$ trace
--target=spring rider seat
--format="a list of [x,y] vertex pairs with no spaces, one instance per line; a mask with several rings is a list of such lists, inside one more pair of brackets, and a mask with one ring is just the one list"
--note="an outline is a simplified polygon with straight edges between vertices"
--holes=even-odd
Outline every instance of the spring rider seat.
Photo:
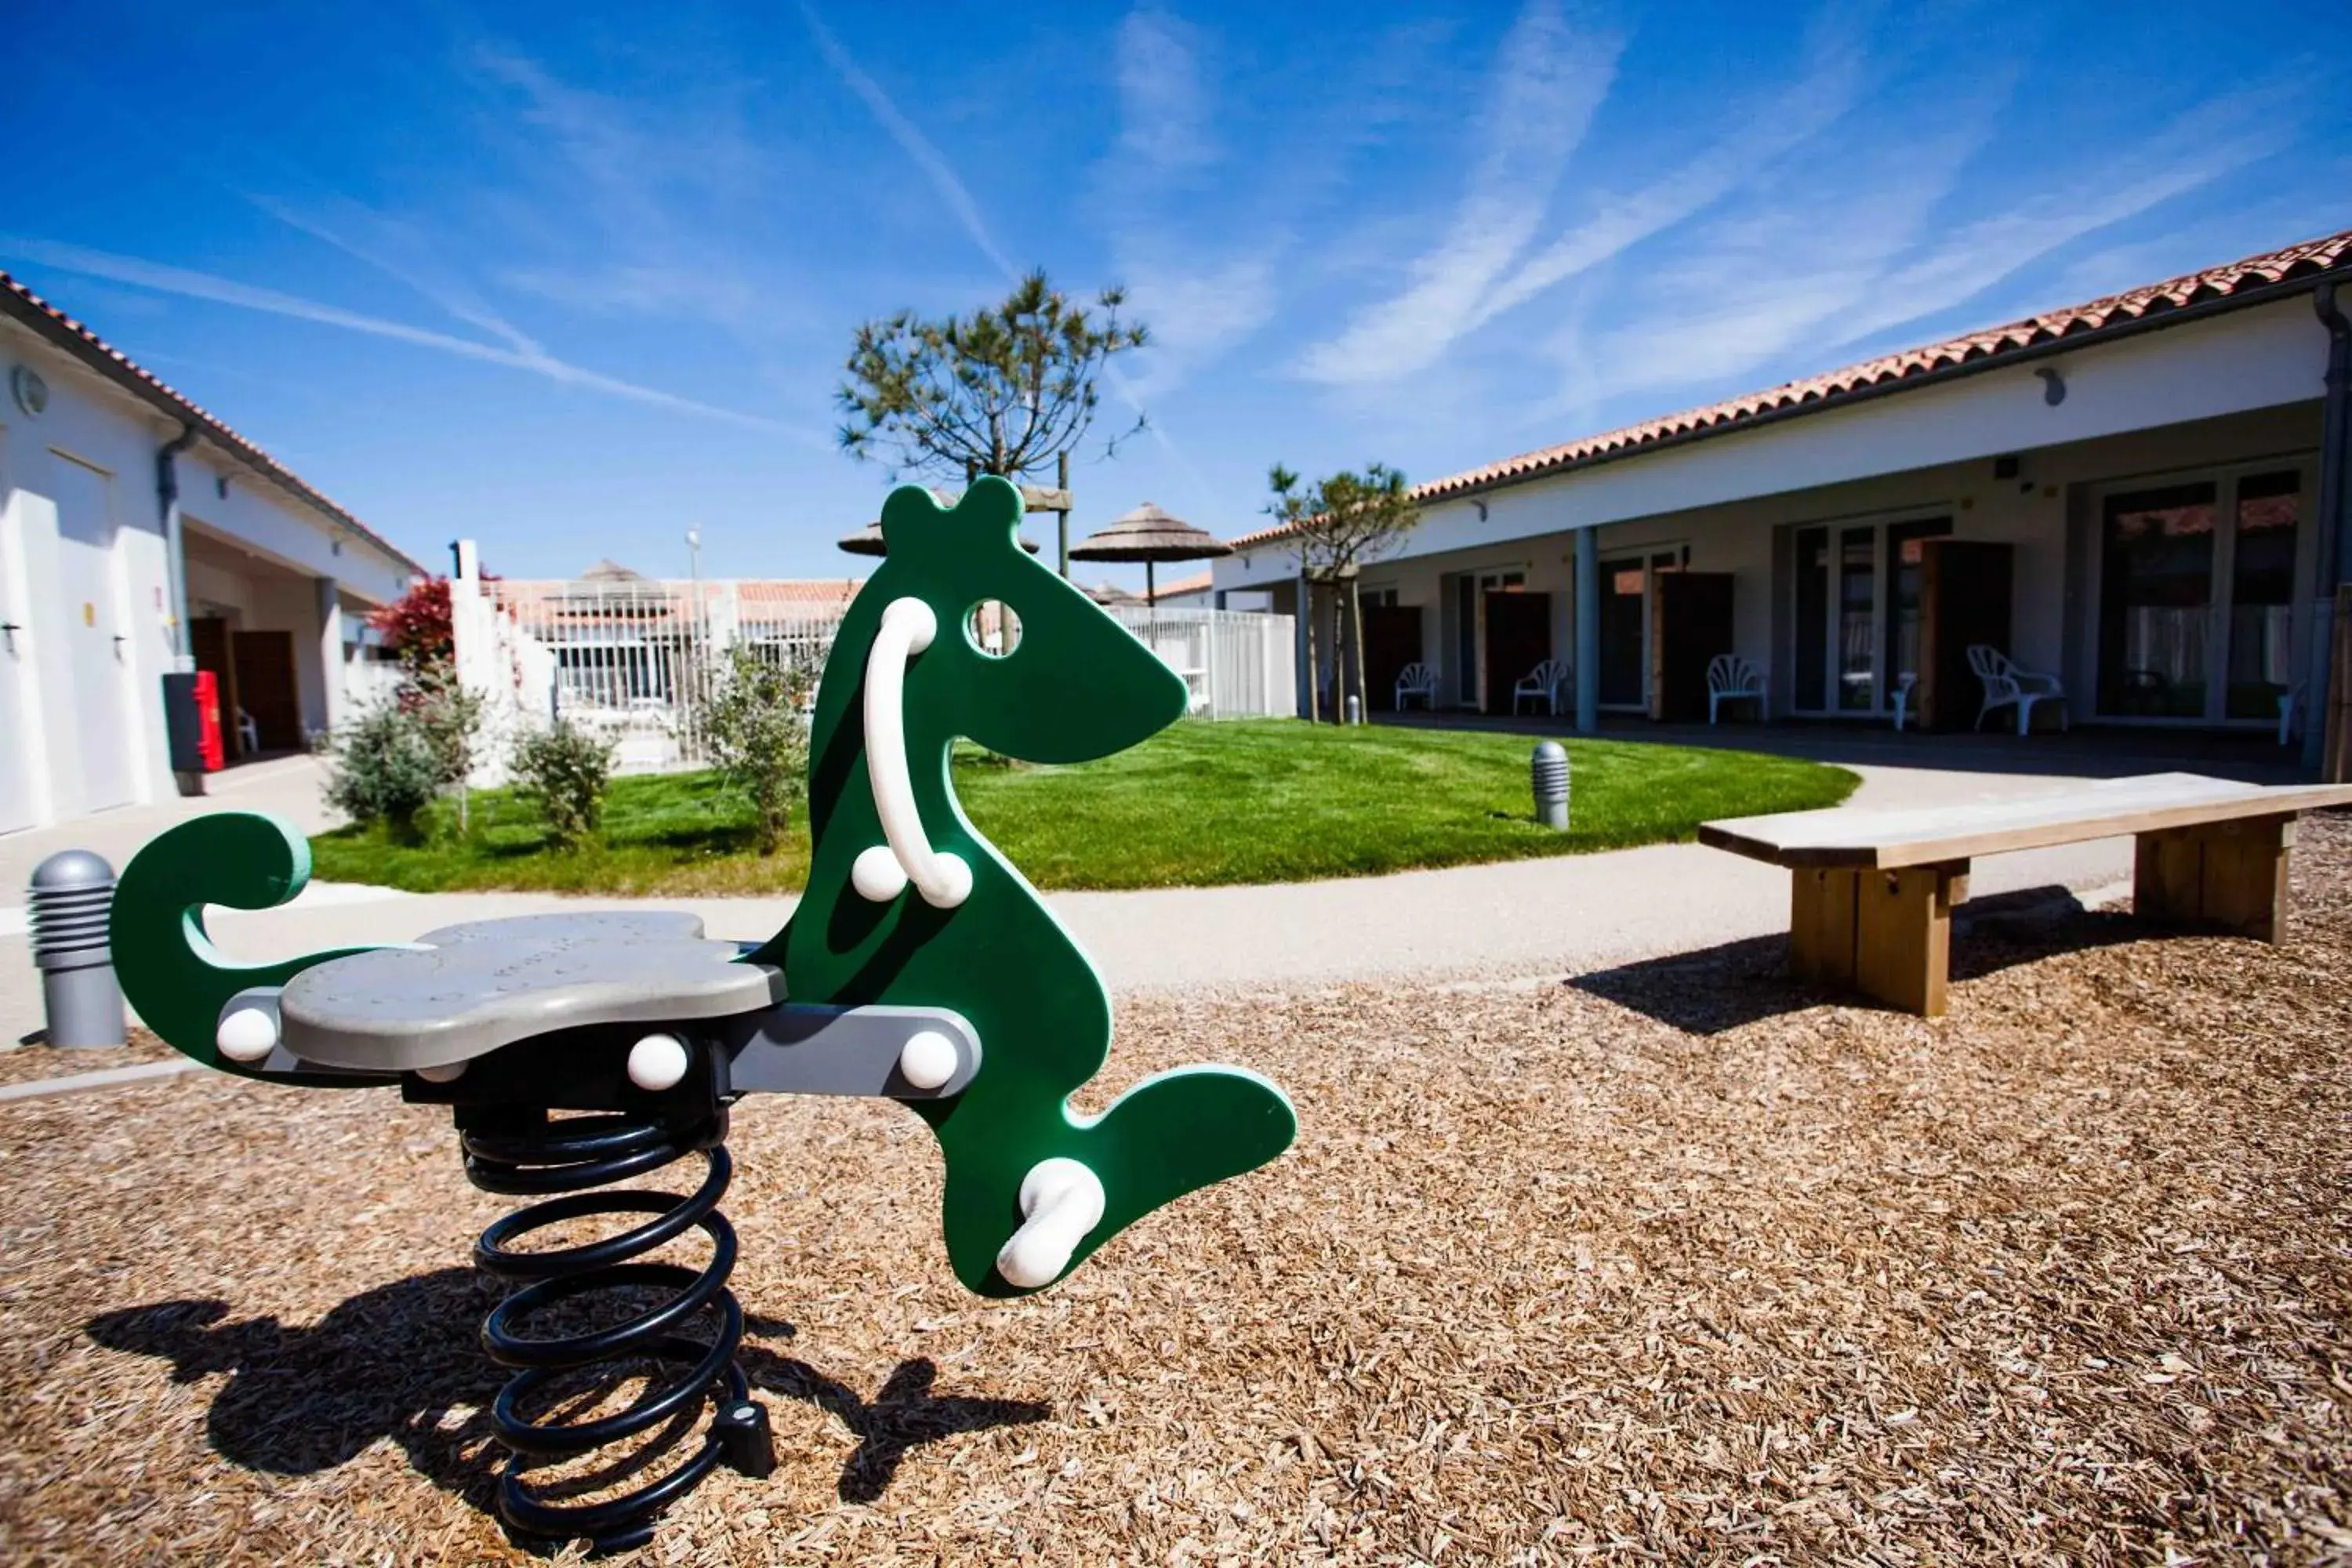
[[[958,1279],[981,1296],[1016,1297],[1053,1284],[1129,1224],[1180,1195],[1273,1160],[1295,1135],[1292,1108],[1274,1084],[1242,1068],[1190,1066],[1138,1083],[1097,1118],[1072,1114],[1066,1101],[1106,1061],[1110,1005],[1094,967],[1020,875],[967,820],[951,789],[950,753],[958,736],[1026,762],[1073,763],[1125,750],[1184,714],[1187,689],[1150,650],[1014,542],[1023,504],[1011,483],[983,477],[949,510],[914,486],[894,491],[882,514],[887,557],[851,605],[826,661],[812,725],[808,810],[814,846],[807,891],[782,931],[758,946],[711,940],[683,912],[550,914],[447,926],[408,944],[324,952],[253,967],[226,963],[205,938],[203,905],[266,909],[295,898],[310,875],[307,843],[276,818],[225,812],[184,823],[148,844],[121,877],[110,934],[124,992],[143,1020],[178,1050],[222,1072],[304,1088],[397,1087],[405,1101],[451,1106],[468,1180],[487,1191],[537,1199],[482,1233],[477,1264],[517,1286],[483,1325],[488,1353],[514,1371],[491,1415],[511,1455],[499,1485],[499,1511],[519,1541],[617,1552],[650,1540],[657,1513],[722,1464],[758,1477],[773,1465],[768,1420],[736,1362],[744,1312],[728,1286],[737,1241],[719,1205],[731,1176],[725,1140],[730,1106],[758,1092],[877,1096],[902,1101],[932,1128],[944,1157],[943,1238]],[[533,1468],[635,1442],[627,1476],[688,1448],[656,1479],[593,1503],[531,1480]],[[565,1420],[558,1394],[587,1371],[650,1364],[663,1369],[624,1410]],[[591,1332],[528,1331],[600,1291],[658,1302]],[[690,1195],[610,1188],[698,1152],[706,1173]],[[533,1249],[516,1245],[534,1232],[601,1215],[635,1222],[588,1244]],[[975,612],[991,601],[1011,606],[1022,631],[1016,649],[998,656],[978,639]],[[643,1258],[696,1228],[710,1245],[702,1268]]]

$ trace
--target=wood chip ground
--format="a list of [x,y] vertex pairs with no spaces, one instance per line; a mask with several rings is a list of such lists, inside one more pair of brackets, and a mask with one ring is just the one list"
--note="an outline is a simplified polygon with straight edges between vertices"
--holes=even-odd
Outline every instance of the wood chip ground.
[[[936,1233],[937,1156],[919,1122],[882,1104],[763,1099],[736,1116],[738,1290],[754,1320],[744,1361],[776,1424],[781,1464],[765,1482],[722,1472],[667,1517],[646,1563],[2209,1563],[2352,1562],[2352,823],[2306,822],[2294,941],[2278,950],[2225,939],[2151,938],[2117,914],[1979,909],[1960,940],[1951,1016],[1932,1024],[1790,989],[1776,939],[1575,981],[1143,998],[1124,1005],[1108,1087],[1182,1060],[1229,1059],[1271,1073],[1297,1102],[1301,1142],[1281,1163],[1147,1219],[1054,1292],[1008,1306],[966,1297],[947,1271]],[[276,1090],[197,1073],[128,1089],[0,1105],[0,1551],[7,1563],[524,1563],[485,1511],[498,1458],[482,1413],[500,1380],[476,1350],[489,1289],[467,1266],[471,1237],[504,1206],[465,1184],[445,1115],[380,1094]]]

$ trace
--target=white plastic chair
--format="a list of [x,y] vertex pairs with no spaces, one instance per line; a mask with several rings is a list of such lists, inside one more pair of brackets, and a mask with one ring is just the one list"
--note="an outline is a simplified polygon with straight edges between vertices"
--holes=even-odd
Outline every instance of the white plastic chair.
[[1987,715],[2000,707],[2014,706],[2017,710],[2018,733],[2021,738],[2030,732],[2032,709],[2037,702],[2053,701],[2061,709],[2061,731],[2068,728],[2067,700],[2061,680],[2055,675],[2021,669],[1999,649],[1980,644],[1968,647],[1967,656],[1969,666],[1983,686],[1983,700],[1975,727],[1980,729]]
[[1909,697],[1917,679],[1916,672],[1903,672],[1898,675],[1894,698],[1893,725],[1900,733],[1906,725]]
[[243,753],[248,755],[257,752],[260,749],[257,725],[250,714],[239,707],[236,711],[236,722]]
[[1759,719],[1763,717],[1765,693],[1760,671],[1753,661],[1734,653],[1715,656],[1707,668],[1709,725],[1717,724],[1718,704],[1726,700],[1750,700],[1756,703]]
[[1568,679],[1568,668],[1564,661],[1555,658],[1547,658],[1516,684],[1513,690],[1512,710],[1517,715],[1522,700],[1540,698],[1545,703],[1549,713],[1558,716],[1558,688]]
[[1434,668],[1424,663],[1416,661],[1406,665],[1400,672],[1395,684],[1395,707],[1398,711],[1404,710],[1408,698],[1420,697],[1426,707],[1433,710],[1438,689],[1438,676]]

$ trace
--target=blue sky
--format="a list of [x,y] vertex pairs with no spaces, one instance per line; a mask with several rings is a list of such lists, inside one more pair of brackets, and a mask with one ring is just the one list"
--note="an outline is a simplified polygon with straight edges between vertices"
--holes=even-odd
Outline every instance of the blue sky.
[[1227,535],[1257,525],[1270,462],[1315,473],[1383,458],[1419,479],[2352,225],[2352,7],[2309,5],[716,5],[173,7],[37,1],[11,16],[11,91],[0,97],[0,263],[432,564],[463,534],[507,575],[565,575],[607,555],[656,575],[685,573],[685,527],[700,525],[707,574],[835,576],[863,570],[830,542],[876,512],[887,476],[837,451],[832,395],[855,324],[905,306],[937,314],[992,301],[1029,265],[1077,289],[1119,281],[1157,339],[1107,394],[1103,433],[1147,410],[1152,427],[1106,461],[1093,439],[1075,467],[1081,533],[1146,499]]

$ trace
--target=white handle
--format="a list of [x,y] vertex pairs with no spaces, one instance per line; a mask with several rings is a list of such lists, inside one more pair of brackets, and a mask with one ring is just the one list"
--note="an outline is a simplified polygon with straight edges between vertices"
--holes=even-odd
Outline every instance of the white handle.
[[1018,1289],[1036,1289],[1051,1283],[1064,1271],[1077,1246],[1103,1217],[1107,1202],[1104,1187],[1093,1172],[1080,1162],[1066,1158],[1049,1158],[1033,1167],[1023,1182],[1018,1199],[1025,1220],[1001,1249],[995,1263],[1000,1275]]
[[859,855],[852,869],[853,887],[866,899],[879,903],[896,898],[911,880],[928,904],[943,909],[958,907],[971,892],[972,874],[961,857],[932,850],[925,835],[909,776],[904,731],[903,690],[905,669],[913,656],[929,647],[939,631],[936,616],[924,601],[903,596],[887,605],[869,652],[865,688],[864,734],[870,784],[887,845],[870,847]]

